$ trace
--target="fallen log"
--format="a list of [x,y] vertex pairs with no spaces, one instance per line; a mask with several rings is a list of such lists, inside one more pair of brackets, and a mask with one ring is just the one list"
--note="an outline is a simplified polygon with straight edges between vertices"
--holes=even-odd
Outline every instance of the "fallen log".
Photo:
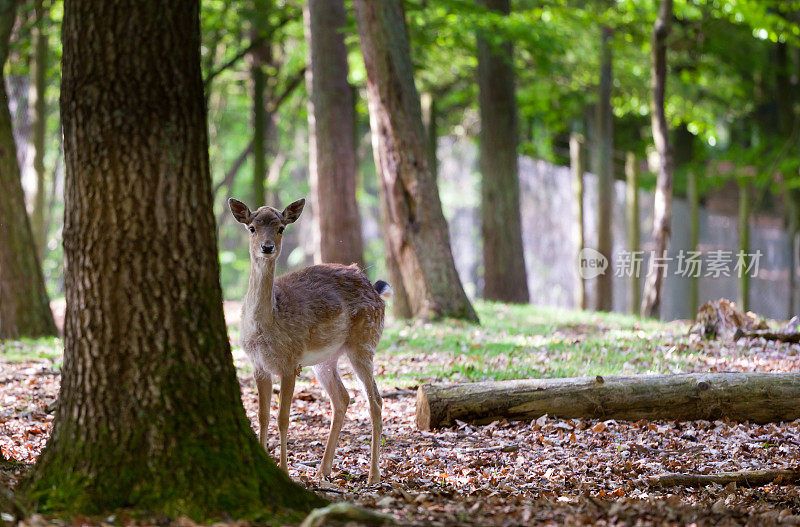
[[793,333],[775,332],[767,331],[750,331],[748,332],[738,329],[734,335],[733,340],[735,341],[741,338],[755,339],[760,338],[788,343],[800,343],[800,333],[797,332]]
[[773,470],[741,471],[706,474],[681,474],[673,473],[649,477],[644,480],[648,485],[655,487],[674,487],[678,486],[699,487],[715,484],[724,485],[735,483],[739,486],[761,486],[773,483],[795,483],[800,481],[800,470],[788,469]]
[[416,412],[417,425],[421,430],[453,425],[458,420],[483,424],[502,418],[522,420],[533,419],[545,414],[563,418],[585,418],[635,420],[669,419],[681,421],[727,419],[760,423],[790,421],[800,418],[800,373],[705,373],[696,374],[619,376],[495,381],[447,385],[421,385],[417,391]]

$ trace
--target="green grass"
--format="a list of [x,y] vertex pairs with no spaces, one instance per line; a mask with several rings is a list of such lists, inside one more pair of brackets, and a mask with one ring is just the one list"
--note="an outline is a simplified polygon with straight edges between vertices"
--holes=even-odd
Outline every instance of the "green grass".
[[[479,327],[453,321],[409,325],[399,320],[387,325],[378,355],[391,355],[383,379],[395,379],[402,383],[414,380],[471,380],[528,378],[645,373],[668,373],[691,368],[692,354],[685,342],[686,326],[679,324],[667,324],[614,313],[599,313],[529,305],[509,305],[479,301],[474,303],[483,324]],[[419,363],[417,368],[393,368],[394,364]]]
[[[670,373],[691,370],[696,354],[687,344],[685,323],[665,323],[612,313],[596,313],[530,305],[513,305],[476,301],[474,305],[483,324],[476,326],[453,320],[426,323],[392,320],[388,322],[376,358],[376,368],[384,384],[406,386],[423,382],[449,380],[454,381],[649,373]],[[15,362],[30,360],[47,360],[60,367],[63,346],[60,339],[15,340],[0,343],[0,360]],[[234,358],[240,373],[250,372],[251,368],[242,349],[234,348]],[[238,327],[229,327],[234,342],[238,333]]]
[[60,367],[63,353],[63,344],[61,339],[52,337],[36,339],[24,339],[9,341],[0,341],[0,359],[9,362],[42,361],[49,361],[53,362],[55,367]]

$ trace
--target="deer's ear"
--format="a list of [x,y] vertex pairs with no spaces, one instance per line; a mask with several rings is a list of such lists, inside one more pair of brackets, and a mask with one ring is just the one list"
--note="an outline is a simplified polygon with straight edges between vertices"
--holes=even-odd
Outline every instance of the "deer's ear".
[[242,202],[231,197],[228,202],[232,214],[237,221],[241,223],[246,224],[250,222],[252,214],[249,208]]
[[289,205],[285,209],[282,214],[284,224],[294,223],[299,217],[304,207],[305,199],[301,198],[301,199],[294,202]]

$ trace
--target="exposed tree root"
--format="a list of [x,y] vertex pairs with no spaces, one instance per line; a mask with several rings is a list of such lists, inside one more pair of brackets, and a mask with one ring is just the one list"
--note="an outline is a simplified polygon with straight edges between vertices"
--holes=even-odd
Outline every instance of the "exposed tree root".
[[345,502],[341,502],[312,510],[299,527],[317,527],[328,524],[331,521],[352,521],[370,525],[380,525],[393,524],[394,520],[390,516],[377,513],[361,508]]

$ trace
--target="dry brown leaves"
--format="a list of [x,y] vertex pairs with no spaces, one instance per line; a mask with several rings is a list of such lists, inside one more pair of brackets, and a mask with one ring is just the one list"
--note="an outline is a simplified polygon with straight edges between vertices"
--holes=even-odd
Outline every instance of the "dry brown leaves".
[[[339,444],[330,481],[320,483],[312,479],[323,450],[329,422],[329,403],[310,371],[301,373],[292,410],[289,459],[291,476],[330,499],[350,501],[389,514],[402,524],[445,525],[598,524],[602,525],[665,524],[731,525],[800,524],[800,489],[792,486],[771,485],[753,489],[734,486],[661,490],[646,487],[642,478],[668,472],[687,472],[800,467],[800,422],[760,425],[725,422],[630,422],[555,419],[545,416],[529,422],[496,422],[482,427],[462,423],[453,428],[432,432],[419,432],[414,425],[414,396],[411,390],[381,384],[384,394],[384,440],[381,463],[384,482],[372,487],[366,485],[370,435],[369,416],[365,400],[349,367],[342,367],[352,400]],[[52,426],[51,406],[57,395],[58,375],[47,362],[0,363],[0,448],[8,458],[31,464],[40,453]],[[770,342],[739,342],[723,347],[714,342],[689,342],[710,371],[798,371],[798,347]],[[255,429],[257,398],[250,377],[241,377],[243,403]],[[273,400],[271,451],[277,457],[276,396]],[[377,369],[393,367],[391,357],[379,357]]]

